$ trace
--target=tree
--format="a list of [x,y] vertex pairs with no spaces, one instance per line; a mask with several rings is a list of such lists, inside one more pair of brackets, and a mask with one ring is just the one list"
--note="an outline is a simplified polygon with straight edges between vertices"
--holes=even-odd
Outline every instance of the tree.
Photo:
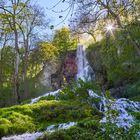
[[63,27],[60,29],[55,31],[54,37],[52,42],[54,46],[56,46],[61,56],[65,55],[68,51],[76,48],[77,46],[77,39],[73,38],[71,33],[70,29],[66,28],[67,27]]
[[37,57],[38,57],[38,61],[40,61],[40,63],[46,63],[44,62],[49,61],[55,58],[56,58],[56,57],[58,54],[58,49],[50,43],[48,42],[41,42],[37,45],[39,46],[36,48],[34,52]]
[[[128,28],[125,28],[125,27],[136,20],[138,20],[140,7],[140,1],[136,0],[91,0],[72,0],[67,1],[60,1],[63,2],[68,2],[69,4],[68,12],[71,9],[77,9],[73,12],[75,17],[71,20],[71,29],[75,32],[79,34],[83,33],[87,33],[91,35],[94,39],[96,42],[96,38],[94,37],[96,32],[96,30],[104,30],[104,27],[107,26],[104,22],[106,22],[109,24],[108,20],[109,21],[111,21],[110,25],[111,24],[117,28],[123,29],[127,31],[126,32],[131,38],[132,43],[140,57],[140,46],[137,42],[132,36],[130,31],[126,30]],[[103,22],[103,23],[102,27],[97,25],[100,23],[100,26],[102,22]],[[71,8],[74,7],[76,8]]]
[[[1,19],[0,23],[2,28],[0,28],[0,32],[2,36],[1,45],[2,46],[10,45],[14,47],[14,52],[15,50],[16,57],[14,65],[15,69],[14,70],[14,74],[13,78],[14,84],[14,90],[15,98],[18,103],[20,103],[20,98],[19,89],[21,81],[23,85],[24,82],[25,83],[28,78],[27,74],[28,72],[29,58],[32,48],[33,45],[35,46],[35,43],[37,43],[38,33],[46,30],[47,27],[49,22],[45,19],[45,15],[43,9],[37,5],[34,4],[29,1],[31,0],[9,0],[8,2],[4,1],[0,1],[0,19]],[[26,94],[27,96],[28,91],[25,84],[24,90],[24,94]],[[2,68],[0,68],[0,77],[2,74]],[[35,42],[33,43],[32,42],[32,41],[35,37],[37,39],[33,41]],[[3,48],[1,51],[1,56],[3,52]],[[0,61],[3,62],[3,60]]]
[[26,84],[27,77],[28,65],[28,61],[31,48],[30,49],[31,45],[31,41],[29,40],[32,40],[34,36],[37,36],[37,30],[40,30],[41,33],[41,28],[47,27],[49,22],[45,20],[45,18],[44,11],[37,5],[31,5],[29,2],[26,7],[22,12],[22,16],[21,21],[22,19],[22,24],[18,24],[18,26],[21,32],[23,40],[24,51],[23,64],[23,81],[25,84],[24,92],[26,93],[23,93],[27,95],[28,91]]
[[22,14],[21,14],[23,10],[24,10],[26,6],[29,1],[29,0],[22,1],[16,0],[10,0],[9,2],[2,4],[4,3],[1,3],[0,8],[2,17],[5,22],[9,27],[12,32],[13,32],[14,36],[14,42],[16,58],[15,60],[15,64],[14,81],[14,91],[15,97],[17,102],[20,103],[19,86],[19,65],[20,61],[19,54],[19,30],[18,25],[21,25],[22,22],[19,19],[21,18]]

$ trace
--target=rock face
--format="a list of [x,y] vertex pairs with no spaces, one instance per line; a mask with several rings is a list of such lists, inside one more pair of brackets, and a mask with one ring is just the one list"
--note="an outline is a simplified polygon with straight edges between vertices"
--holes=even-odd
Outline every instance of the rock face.
[[76,55],[76,51],[74,50],[75,51],[70,51],[63,60],[55,60],[48,62],[47,61],[42,71],[42,73],[39,79],[42,84],[47,87],[49,88],[47,89],[54,90],[59,89],[63,84],[71,82],[73,80],[75,80],[77,72]]
[[65,60],[64,63],[62,71],[63,77],[64,80],[63,81],[64,83],[65,81],[64,82],[65,79],[67,83],[68,83],[73,80],[75,80],[77,72],[76,56],[76,52],[74,51],[72,52],[71,52],[67,55]]
[[55,88],[59,88],[60,84],[60,79],[61,75],[58,76],[57,73],[60,73],[57,71],[60,71],[61,67],[61,61],[59,60],[52,60],[54,61],[46,62],[46,63],[44,67],[41,75],[39,79],[42,84],[50,89],[53,89],[55,86]]
[[90,65],[95,73],[96,77],[95,78],[96,82],[97,80],[100,85],[105,85],[107,81],[106,72],[102,62],[101,55],[99,52],[100,46],[97,47],[93,49],[88,49],[87,52],[87,58]]

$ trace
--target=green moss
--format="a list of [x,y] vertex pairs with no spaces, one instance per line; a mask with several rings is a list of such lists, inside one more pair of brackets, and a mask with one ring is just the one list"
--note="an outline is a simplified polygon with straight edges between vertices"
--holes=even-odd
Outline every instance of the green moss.
[[100,129],[99,120],[95,120],[95,118],[88,118],[81,121],[76,125],[78,126],[74,126],[69,129],[65,130],[59,130],[52,133],[47,133],[43,136],[40,138],[38,139],[41,140],[58,140],[56,139],[62,140],[66,140],[63,138],[68,138],[68,140],[92,140],[96,139],[95,135],[99,130],[100,132]]
[[92,133],[85,130],[79,127],[75,126],[76,127],[73,127],[67,130],[59,130],[55,132],[51,133],[47,133],[42,137],[37,140],[75,140],[73,139],[78,140],[93,140],[93,135]]
[[95,115],[101,115],[101,114],[87,104],[74,101],[52,101],[54,100],[48,101],[42,100],[38,102],[38,103],[30,105],[15,106],[7,108],[4,108],[0,109],[0,132],[1,136],[13,134],[18,134],[23,133],[28,131],[30,132],[38,130],[42,130],[46,129],[48,125],[62,123],[70,121],[78,121],[88,117],[91,117]]
[[51,95],[48,96],[39,98],[41,99],[39,100],[55,100],[55,96]]
[[64,132],[66,131],[59,130],[54,133],[49,133],[44,135],[44,137],[37,139],[40,140],[71,140],[70,136],[69,136]]
[[129,98],[135,101],[140,101],[140,93],[139,95],[140,91],[140,80],[137,80],[133,82],[125,85],[124,87],[124,91],[121,96],[127,98]]
[[114,137],[115,140],[131,140],[133,139],[138,140],[139,138],[139,136],[137,134],[139,130],[140,126],[139,124],[136,125],[130,128],[127,132],[122,128],[118,128],[115,124],[109,123],[100,123],[100,118],[96,116],[92,117],[90,117],[85,119],[81,121],[75,126],[71,127],[70,129],[64,130],[58,130],[52,133],[47,133],[37,140],[58,140],[56,139],[63,140],[99,140],[112,140],[112,138],[110,136]]

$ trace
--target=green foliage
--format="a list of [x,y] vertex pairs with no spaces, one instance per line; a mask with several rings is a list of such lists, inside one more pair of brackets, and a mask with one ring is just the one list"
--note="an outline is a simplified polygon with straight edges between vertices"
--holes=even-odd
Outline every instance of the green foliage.
[[69,49],[70,50],[75,49],[77,46],[77,41],[76,39],[72,37],[71,32],[68,28],[64,27],[63,27],[60,29],[55,31],[54,37],[53,40],[53,45],[56,46],[61,56],[62,55],[63,55],[67,53]]
[[42,130],[46,129],[48,125],[71,121],[78,121],[88,117],[91,117],[95,115],[101,115],[97,113],[99,112],[95,112],[93,108],[88,105],[88,104],[71,101],[66,101],[68,102],[62,101],[44,101],[44,100],[35,104],[29,105],[15,106],[7,108],[4,108],[0,109],[0,135],[1,137],[7,135],[14,134],[18,134],[26,132],[30,132],[38,130]]
[[[25,80],[23,80],[23,76],[24,54],[24,49],[22,48],[19,49],[21,62],[19,66],[19,89],[21,101],[23,101],[40,95],[49,90],[49,88],[44,86],[38,81],[38,77],[37,76],[41,70],[43,66],[42,63],[48,60],[55,58],[57,54],[57,49],[52,44],[45,42],[43,42],[39,44],[39,51],[37,50],[33,51],[29,56],[29,60],[27,63],[28,66],[27,71],[27,76]],[[0,48],[1,59],[0,60],[0,106],[3,107],[13,105],[15,104],[15,101],[13,95],[13,79],[14,71],[15,51],[13,47],[11,46],[5,46],[4,48]],[[26,95],[25,92],[25,87],[26,89]]]
[[99,115],[97,119],[97,117],[95,118],[96,117],[92,118],[87,118],[82,121],[81,120],[78,124],[79,127],[84,128],[88,130],[89,128],[89,130],[93,130],[98,131],[100,125],[99,120],[101,119]]
[[[26,79],[26,81],[25,82],[21,82],[19,89],[20,93],[21,102],[23,102],[23,104],[28,103],[29,103],[31,98],[34,98],[48,91],[50,89],[44,86],[38,81],[36,80],[38,79],[33,78],[31,79]],[[12,84],[11,86],[9,82],[9,85],[5,84],[4,85],[1,89],[0,87],[0,106],[3,107],[14,105],[15,105],[14,96],[13,98],[13,93]],[[27,89],[27,93],[28,92],[25,96],[24,92],[25,94],[25,85]]]
[[81,80],[77,81],[79,82],[74,82],[70,84],[63,88],[63,89],[58,95],[56,99],[59,100],[73,101],[74,100],[78,102],[80,102],[88,104],[91,106],[95,105],[94,106],[94,113],[92,114],[102,116],[102,113],[98,111],[99,106],[99,102],[102,100],[99,98],[93,98],[89,97],[89,95],[88,90],[92,90],[96,92],[96,93],[100,93],[100,87],[97,85],[89,82],[85,82]]
[[55,100],[56,97],[52,95],[48,95],[50,96],[42,97],[41,96],[40,100]]
[[0,76],[1,76],[0,79],[2,85],[1,85],[2,87],[0,88],[5,87],[6,87],[10,86],[10,85],[12,81],[12,80],[11,78],[14,72],[13,73],[14,67],[13,63],[14,65],[15,56],[14,49],[10,46],[5,46],[4,48],[0,49],[1,56],[0,63],[0,73],[1,71]]
[[[128,26],[121,30],[117,29],[113,32],[113,35],[108,38],[105,38],[101,40],[101,41],[94,44],[91,44],[88,49],[88,55],[91,55],[90,59],[92,59],[92,57],[95,57],[93,60],[95,61],[89,60],[92,63],[96,63],[92,65],[95,70],[96,73],[97,71],[97,77],[99,71],[102,76],[107,78],[103,81],[110,83],[111,86],[121,85],[127,83],[138,80],[138,78],[140,75],[140,59],[138,55],[137,56],[138,50],[134,47],[133,43],[134,39],[137,43],[138,44],[140,44],[140,38],[139,40],[140,32],[138,32],[140,24],[139,23],[137,24],[132,24]],[[129,31],[130,31],[131,36],[126,32]],[[94,52],[95,56],[93,56],[93,53],[91,52]],[[96,57],[97,62],[95,60]]]
[[[132,116],[133,116],[138,120],[140,120],[140,112],[131,112]],[[140,123],[140,122],[139,121],[139,123]]]
[[51,133],[46,133],[43,137],[38,139],[39,140],[59,140],[57,139],[62,140],[74,140],[72,139],[81,140],[93,140],[93,133],[87,131],[79,127],[73,127],[67,130],[59,130],[55,132]]
[[139,99],[140,97],[140,93],[139,95],[140,91],[140,81],[138,81],[140,80],[136,81],[132,83],[127,84],[125,85],[123,95],[122,93],[121,97],[130,98],[136,101],[140,101]]
[[58,139],[61,140],[65,140],[62,138],[68,138],[68,140],[74,140],[72,139],[81,140],[93,140],[95,138],[94,135],[97,134],[95,133],[99,131],[99,122],[98,120],[94,120],[94,118],[89,118],[84,120],[80,122],[79,122],[77,126],[74,126],[69,129],[65,130],[59,130],[52,133],[47,133],[42,137],[38,139],[41,140],[54,140]]
[[[13,77],[12,79],[14,72],[14,67],[15,53],[13,48],[11,47],[13,46],[5,46],[4,48],[0,48],[0,58],[1,56],[0,61],[0,106],[9,106],[10,104],[10,98],[14,98],[12,96],[13,89],[12,91]],[[11,104],[13,104],[12,102]]]
[[50,43],[46,42],[42,42],[38,44],[38,49],[35,53],[36,57],[38,57],[38,61],[39,59],[42,63],[43,62],[54,59],[56,56],[57,54],[58,56],[58,52],[57,48]]
[[102,140],[107,139],[111,140],[111,137],[116,140],[121,140],[119,139],[124,140],[138,140],[139,138],[138,134],[140,126],[139,124],[137,125],[132,126],[127,132],[122,128],[118,128],[115,124],[107,123],[103,124],[101,124],[100,127],[101,129],[102,127],[103,131],[98,131],[95,136],[97,138],[100,140],[100,139]]
[[102,124],[99,122],[100,118],[99,120],[95,120],[95,118],[88,118],[78,123],[78,125],[70,128],[71,129],[63,130],[59,130],[52,133],[46,133],[45,135],[38,139],[39,140],[56,140],[54,139],[65,140],[62,138],[68,138],[68,140],[74,140],[72,139],[81,140],[113,140],[111,139],[120,140],[134,140],[132,139],[138,140],[139,138],[139,136],[137,134],[139,130],[140,126],[139,124],[132,127],[126,132],[123,128],[119,128],[114,124],[108,123]]
[[71,136],[65,135],[67,134],[63,131],[59,130],[54,133],[50,133],[46,134],[43,138],[37,139],[40,140],[59,140],[57,139],[62,140],[71,140],[70,137]]
[[[48,91],[50,89],[44,86],[39,82],[37,78],[33,78],[31,79],[27,79],[23,82],[21,82],[19,92],[20,90],[20,93],[21,101],[25,101],[30,99],[33,98],[34,98]],[[24,93],[26,92],[24,92],[25,90],[25,86],[27,88],[27,92],[29,92],[25,95]]]
[[58,54],[59,53],[57,48],[53,45],[51,44],[53,43],[45,42],[40,42],[36,45],[38,46],[30,53],[28,63],[28,77],[31,78],[29,77],[33,78],[31,77],[37,77],[39,73],[40,73],[43,68],[44,65],[46,61],[50,61],[56,58]]
[[18,113],[19,112],[12,111],[10,112],[5,112],[5,114],[2,114],[2,115],[0,119],[0,137],[1,137],[8,134],[17,134],[25,132],[28,130],[30,132],[34,131],[36,126],[35,125],[33,122],[32,118],[26,115]]
[[82,101],[87,101],[88,97],[89,97],[88,92],[88,90],[92,90],[99,94],[101,90],[99,86],[90,82],[85,82],[79,79],[79,81],[74,82],[64,87],[62,91],[60,93],[59,92],[58,99],[63,100],[71,100],[76,99]]

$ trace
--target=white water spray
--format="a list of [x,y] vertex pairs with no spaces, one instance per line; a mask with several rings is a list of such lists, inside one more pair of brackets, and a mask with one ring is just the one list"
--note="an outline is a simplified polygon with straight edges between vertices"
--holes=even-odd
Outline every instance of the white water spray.
[[[131,101],[128,99],[123,98],[115,100],[110,100],[104,97],[105,96],[100,96],[91,90],[89,90],[89,96],[92,98],[100,98],[101,101],[99,105],[99,111],[101,111],[103,112],[105,116],[103,118],[100,122],[103,123],[109,122],[114,123],[116,123],[117,126],[125,129],[126,130],[130,128],[135,122],[135,118],[129,113],[129,111],[138,112],[140,112],[140,103],[138,102]],[[85,50],[83,46],[79,45],[77,49],[77,79],[81,79],[84,81],[90,81],[95,79],[95,75],[93,71],[86,58],[86,54]],[[37,132],[33,133],[25,133],[25,134],[8,137],[3,137],[2,140],[35,140],[42,135],[43,135],[43,132]],[[52,125],[47,128],[45,132],[52,132],[58,129],[67,129],[71,127],[72,126],[76,125],[76,123],[72,122],[68,123],[65,123],[57,125]],[[56,96],[60,92],[60,88],[59,90],[52,92],[47,93],[32,100],[30,104],[32,104],[38,101],[40,98],[52,95]],[[114,110],[118,112],[118,115],[114,117],[113,114],[108,114],[109,109],[110,110]]]
[[30,133],[25,133],[21,135],[17,135],[9,137],[3,137],[2,140],[35,140],[41,136],[46,132],[50,132],[49,133],[53,132],[58,129],[68,129],[73,126],[77,124],[78,123],[72,122],[67,122],[69,123],[64,123],[56,125],[52,125],[48,127],[47,128],[45,132],[40,132]]
[[46,97],[50,95],[56,96],[61,90],[59,88],[58,90],[51,92],[49,92],[45,94],[31,100],[30,104],[36,103],[38,101],[43,97]]
[[88,59],[87,61],[85,47],[82,45],[78,45],[77,50],[77,56],[76,54],[77,61],[77,77],[76,75],[77,79],[80,79],[84,81],[94,81],[95,79],[95,75],[90,65],[89,64]]
[[[130,112],[140,112],[140,102],[135,102],[125,98],[122,98],[114,100],[108,99],[103,96],[100,96],[96,94],[96,93],[91,90],[89,90],[89,96],[92,98],[98,98],[102,101],[99,104],[99,111],[103,112],[105,116],[103,118],[100,122],[102,123],[111,122],[109,123],[114,123],[120,128],[125,128],[123,129],[127,130],[134,125],[135,121],[135,117],[132,116]],[[112,112],[116,111],[116,115],[112,114]],[[107,112],[110,111],[111,113]]]

